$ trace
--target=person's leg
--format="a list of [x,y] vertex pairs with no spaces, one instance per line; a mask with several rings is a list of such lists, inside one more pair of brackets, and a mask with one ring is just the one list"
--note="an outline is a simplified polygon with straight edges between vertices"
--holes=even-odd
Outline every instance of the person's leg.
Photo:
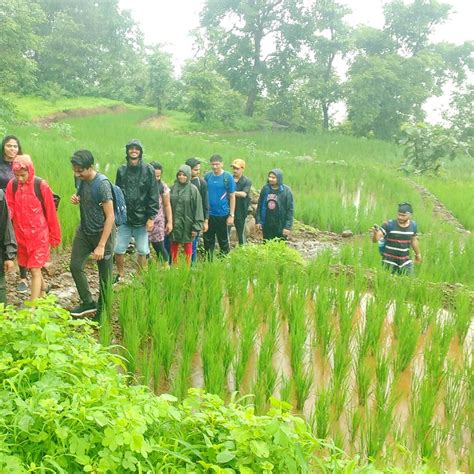
[[209,216],[208,229],[203,235],[205,253],[208,260],[212,261],[215,247],[216,227],[216,216]]
[[130,227],[123,223],[118,229],[116,242],[115,249],[115,261],[117,268],[118,273],[121,278],[124,278],[125,276],[124,266],[125,254],[131,239],[132,235],[132,231]]
[[164,242],[165,241],[160,241],[162,242],[151,242],[152,245],[156,253],[158,258],[161,262],[168,263],[169,259],[169,254],[165,247]]
[[216,219],[215,232],[216,230],[217,239],[219,244],[220,252],[225,255],[229,253],[230,250],[229,237],[227,222],[227,216],[220,216]]
[[187,242],[183,244],[186,261],[188,265],[191,265],[192,256],[193,244],[192,242]]
[[94,248],[85,235],[79,227],[76,231],[72,246],[70,265],[70,270],[80,297],[82,302],[88,304],[93,302],[93,301],[84,267],[87,260]]
[[170,251],[172,263],[175,264],[177,263],[178,254],[179,250],[179,243],[175,241],[170,241]]
[[137,261],[140,269],[142,270],[146,268],[147,264],[147,257],[149,253],[149,246],[148,233],[145,226],[132,228],[132,235],[135,240],[135,246],[137,253]]
[[197,259],[197,253],[198,245],[200,237],[200,233],[198,233],[192,242],[192,263],[194,263]]
[[0,270],[0,303],[6,304],[6,291],[5,274],[3,270],[3,265],[2,263]]
[[245,218],[243,219],[239,219],[234,222],[237,235],[238,239],[239,245],[244,245],[246,241],[245,234]]
[[36,267],[38,268],[32,268],[30,269],[31,275],[31,300],[33,301],[37,299],[41,296],[43,284],[43,280],[41,271],[41,267]]

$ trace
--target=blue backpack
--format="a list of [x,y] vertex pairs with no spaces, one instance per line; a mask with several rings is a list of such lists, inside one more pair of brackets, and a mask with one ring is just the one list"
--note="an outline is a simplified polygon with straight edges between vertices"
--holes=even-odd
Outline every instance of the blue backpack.
[[[385,247],[386,243],[385,239],[386,235],[378,240],[378,245],[379,253],[383,256],[385,252]],[[392,219],[387,222],[387,234],[394,230],[396,228],[396,224],[395,220]],[[411,221],[409,227],[416,235],[417,231],[417,225],[415,221]]]
[[125,198],[122,189],[114,184],[104,175],[98,173],[97,178],[93,181],[91,189],[91,193],[94,199],[100,204],[98,193],[98,188],[101,182],[105,181],[109,181],[111,185],[112,194],[113,198],[113,203],[115,219],[115,225],[119,226],[126,223],[127,219],[127,214]]

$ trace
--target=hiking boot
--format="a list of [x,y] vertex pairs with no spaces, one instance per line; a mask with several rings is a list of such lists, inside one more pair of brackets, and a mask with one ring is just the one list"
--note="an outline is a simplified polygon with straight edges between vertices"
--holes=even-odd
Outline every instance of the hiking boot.
[[76,317],[80,317],[87,316],[93,313],[96,313],[97,309],[96,303],[92,302],[90,303],[83,303],[75,307],[71,310],[70,311],[71,316]]
[[21,280],[17,287],[17,292],[22,293],[27,293],[28,291],[28,286],[26,282]]

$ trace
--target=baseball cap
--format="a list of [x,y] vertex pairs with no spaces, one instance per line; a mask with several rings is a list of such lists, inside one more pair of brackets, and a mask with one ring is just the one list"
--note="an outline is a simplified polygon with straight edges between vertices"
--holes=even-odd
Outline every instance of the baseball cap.
[[232,162],[231,167],[236,168],[246,169],[245,168],[246,164],[244,160],[240,159],[236,159]]

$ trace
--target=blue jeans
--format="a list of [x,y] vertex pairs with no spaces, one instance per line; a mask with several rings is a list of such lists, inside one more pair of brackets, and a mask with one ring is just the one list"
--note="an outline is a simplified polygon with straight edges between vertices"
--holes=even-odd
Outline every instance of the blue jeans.
[[135,246],[137,254],[141,256],[147,256],[150,252],[149,248],[148,233],[145,225],[135,227],[124,224],[118,227],[118,228],[114,253],[121,255],[125,254],[128,246],[132,237],[135,239]]

